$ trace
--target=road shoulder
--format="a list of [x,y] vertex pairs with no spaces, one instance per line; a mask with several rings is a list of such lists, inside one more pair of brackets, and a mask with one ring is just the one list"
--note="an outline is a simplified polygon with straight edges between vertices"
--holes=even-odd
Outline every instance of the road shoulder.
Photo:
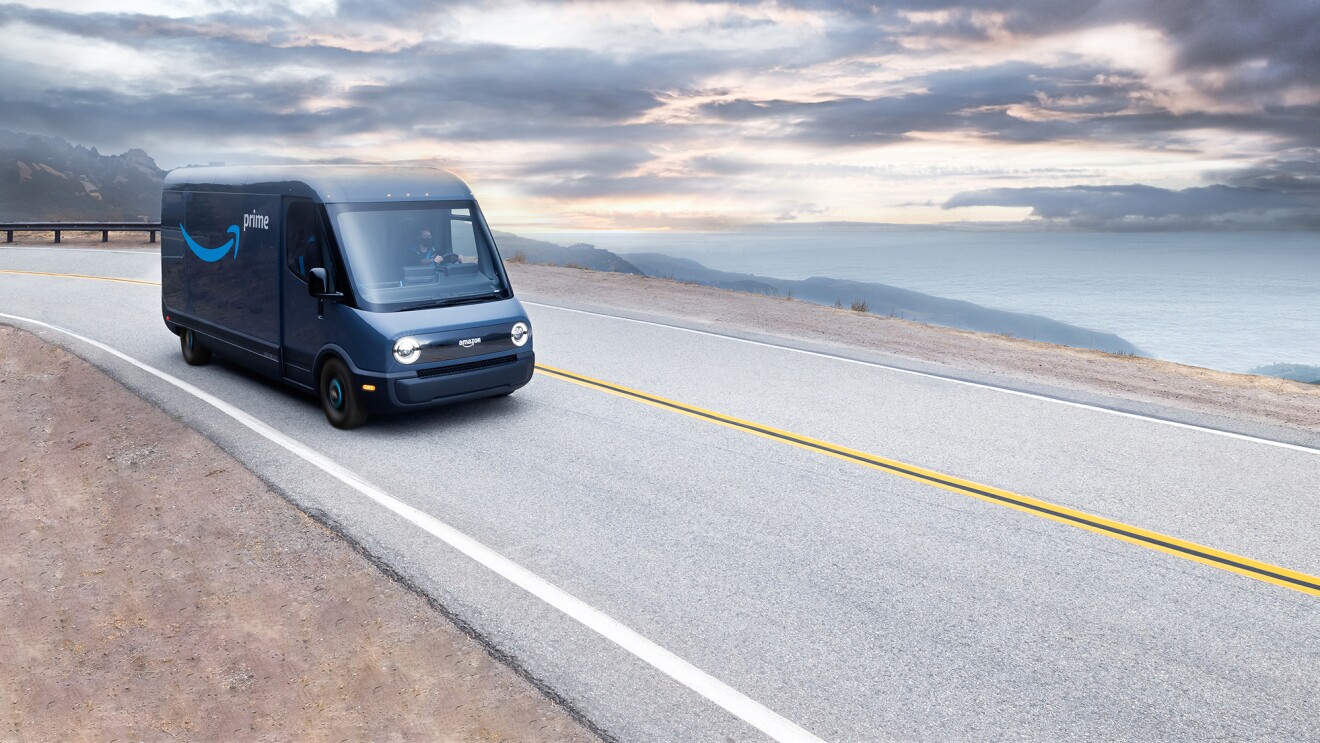
[[23,740],[130,738],[140,740],[316,739],[585,741],[598,739],[569,713],[412,592],[383,574],[343,539],[294,508],[206,438],[142,400],[83,360],[14,328],[0,326],[0,512],[0,702],[6,712],[0,738]]

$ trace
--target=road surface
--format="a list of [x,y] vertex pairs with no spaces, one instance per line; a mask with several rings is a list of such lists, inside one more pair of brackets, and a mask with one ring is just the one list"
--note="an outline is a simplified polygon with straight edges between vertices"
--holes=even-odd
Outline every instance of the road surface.
[[316,401],[223,364],[188,368],[159,316],[158,255],[133,251],[0,249],[0,313],[55,325],[105,347],[20,320],[0,318],[74,350],[214,440],[304,509],[317,511],[406,580],[436,598],[490,646],[613,737],[626,741],[889,740],[1320,740],[1320,590],[1320,481],[1320,451],[1140,418],[732,339],[529,303],[540,373],[512,397],[407,416],[378,418],[350,433],[328,427]]

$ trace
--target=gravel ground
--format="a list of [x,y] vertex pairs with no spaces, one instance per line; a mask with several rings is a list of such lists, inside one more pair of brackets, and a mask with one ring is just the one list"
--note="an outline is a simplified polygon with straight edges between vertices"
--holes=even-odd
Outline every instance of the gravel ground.
[[85,362],[22,331],[0,325],[0,563],[0,741],[319,741],[585,741],[598,739],[519,674],[502,664],[423,599],[389,578],[344,540],[293,507],[210,441],[139,398]]
[[851,356],[859,349],[935,365],[955,375],[967,375],[1012,387],[1034,384],[1309,432],[1320,432],[1320,386],[1262,376],[1228,373],[1168,362],[933,326],[900,319],[650,277],[528,264],[509,264],[509,271],[519,297],[608,312],[644,313],[647,318],[724,333],[793,339]]

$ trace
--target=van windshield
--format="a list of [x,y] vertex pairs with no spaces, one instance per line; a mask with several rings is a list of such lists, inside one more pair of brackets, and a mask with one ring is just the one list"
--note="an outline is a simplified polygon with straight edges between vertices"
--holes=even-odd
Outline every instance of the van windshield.
[[389,310],[402,310],[505,298],[512,296],[474,201],[434,201],[428,202],[327,204],[342,251],[349,267],[359,300]]

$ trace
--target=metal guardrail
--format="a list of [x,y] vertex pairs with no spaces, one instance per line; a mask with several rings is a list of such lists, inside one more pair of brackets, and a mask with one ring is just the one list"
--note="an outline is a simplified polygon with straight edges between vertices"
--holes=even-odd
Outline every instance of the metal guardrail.
[[55,244],[61,243],[62,232],[91,232],[100,231],[102,235],[102,242],[109,242],[109,232],[150,232],[150,242],[155,243],[157,234],[161,229],[160,223],[132,222],[1,222],[0,229],[6,232],[6,243],[14,242],[14,232],[53,232]]

